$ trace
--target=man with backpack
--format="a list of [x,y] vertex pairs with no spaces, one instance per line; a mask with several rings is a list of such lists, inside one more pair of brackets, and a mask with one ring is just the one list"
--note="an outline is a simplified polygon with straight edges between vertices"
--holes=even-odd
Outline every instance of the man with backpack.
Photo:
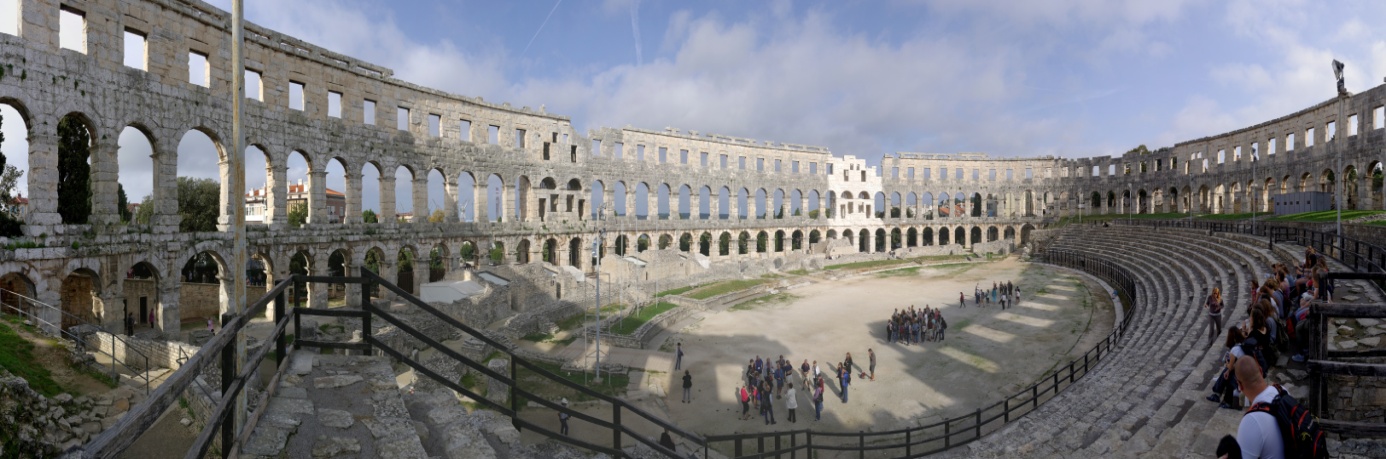
[[[1239,423],[1237,438],[1243,458],[1251,458],[1282,459],[1286,457],[1283,439],[1275,416],[1266,411],[1248,410]],[[1252,356],[1242,356],[1234,363],[1237,380],[1243,394],[1251,400],[1252,405],[1268,404],[1274,401],[1279,391],[1268,385],[1261,374],[1260,366]]]
[[1317,418],[1278,385],[1269,385],[1263,378],[1259,364],[1250,355],[1238,358],[1234,367],[1242,393],[1251,399],[1251,406],[1244,415],[1239,425],[1237,436],[1241,457],[1254,459],[1305,458],[1327,458],[1326,440],[1322,431],[1317,427]]

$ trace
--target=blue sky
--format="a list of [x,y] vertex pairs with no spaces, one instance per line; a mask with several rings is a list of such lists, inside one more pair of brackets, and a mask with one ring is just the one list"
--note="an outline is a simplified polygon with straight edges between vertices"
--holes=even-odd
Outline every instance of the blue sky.
[[[395,70],[397,78],[453,92],[571,116],[580,132],[600,126],[673,127],[769,140],[827,146],[838,155],[851,154],[873,160],[895,152],[983,152],[1003,157],[1117,155],[1141,143],[1155,148],[1279,117],[1335,96],[1330,60],[1347,62],[1348,89],[1357,92],[1380,84],[1386,73],[1386,28],[1368,26],[1386,16],[1386,2],[1230,1],[1181,0],[879,1],[638,1],[300,0],[247,0],[247,20]],[[213,5],[229,9],[230,0],[212,0]]]

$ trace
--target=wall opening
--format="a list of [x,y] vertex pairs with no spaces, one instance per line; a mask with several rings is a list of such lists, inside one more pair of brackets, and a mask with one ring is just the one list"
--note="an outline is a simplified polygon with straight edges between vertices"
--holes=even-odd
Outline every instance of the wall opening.
[[147,41],[144,33],[131,29],[124,30],[124,53],[123,58],[125,66],[147,71]]
[[77,10],[66,7],[60,8],[59,33],[60,48],[72,50],[84,54],[87,54],[87,34],[85,17],[85,13]]

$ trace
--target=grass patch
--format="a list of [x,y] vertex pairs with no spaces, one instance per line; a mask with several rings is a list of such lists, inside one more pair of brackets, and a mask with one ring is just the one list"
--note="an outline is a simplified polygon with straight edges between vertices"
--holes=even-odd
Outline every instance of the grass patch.
[[913,267],[889,270],[875,273],[875,277],[881,278],[914,276],[918,274],[922,267],[917,266]]
[[734,311],[744,311],[754,309],[758,307],[778,304],[789,303],[799,297],[787,292],[783,292],[772,295],[747,300],[732,306],[727,310]]
[[554,335],[549,333],[543,332],[535,332],[523,336],[521,339],[522,340],[539,343],[542,342],[546,342],[553,339]]
[[575,341],[580,337],[575,334],[571,334],[567,337],[553,342],[557,344],[563,346],[567,346]]
[[913,260],[903,259],[889,259],[887,260],[874,260],[839,264],[824,266],[824,270],[862,269],[867,269],[891,266],[915,262]]
[[1249,212],[1247,213],[1223,214],[1208,214],[1196,216],[1200,220],[1219,221],[1227,221],[1248,220],[1254,217],[1262,217],[1273,214],[1266,212]]
[[[34,390],[47,397],[52,397],[64,392],[63,388],[51,378],[51,373],[37,361],[33,355],[34,345],[17,333],[10,325],[0,324],[0,366],[17,376],[26,380]],[[18,319],[7,316],[6,322],[17,323]]]
[[581,326],[584,321],[584,314],[579,313],[563,319],[556,322],[556,326],[561,330],[573,330]]
[[[524,366],[517,366],[516,377],[520,388],[547,400],[556,401],[563,397],[571,401],[582,401],[595,400],[591,396],[551,380]],[[593,376],[584,372],[570,372],[562,370],[560,365],[546,362],[531,362],[536,366],[578,385],[584,385],[601,394],[613,397],[623,396],[629,383],[629,375],[604,374],[602,382],[596,385],[591,382]],[[524,396],[517,396],[519,405],[522,409],[528,404]]]
[[[1298,222],[1306,222],[1321,223],[1334,222],[1337,218],[1337,211],[1329,211],[1309,212],[1303,213],[1284,215],[1266,219],[1266,221]],[[1386,213],[1386,211],[1376,210],[1344,210],[1342,213],[1342,219],[1347,220],[1378,214]]]
[[793,270],[786,272],[789,274],[799,276],[806,275],[809,271],[805,269],[795,269],[797,270]]
[[654,317],[677,306],[676,304],[665,302],[658,302],[655,305],[643,308],[636,313],[627,316],[622,319],[612,327],[611,332],[615,334],[628,335],[634,332],[634,331]]
[[656,298],[673,295],[679,295],[690,291],[698,287],[698,285],[692,285],[688,286],[672,289],[660,292],[654,295]]
[[758,279],[732,280],[715,283],[698,288],[688,293],[687,297],[694,299],[702,300],[728,293],[743,290],[761,285],[766,283],[771,279],[759,278]]

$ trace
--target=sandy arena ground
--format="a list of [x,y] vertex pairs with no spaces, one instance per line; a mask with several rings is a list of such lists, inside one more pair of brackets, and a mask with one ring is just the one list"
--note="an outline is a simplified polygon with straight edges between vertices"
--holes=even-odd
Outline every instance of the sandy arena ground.
[[[686,354],[682,365],[693,377],[692,403],[681,403],[681,371],[673,371],[673,354],[654,350],[613,349],[607,358],[645,372],[633,371],[632,388],[663,395],[634,401],[639,407],[704,436],[811,428],[822,431],[880,431],[927,424],[971,412],[1024,388],[1091,348],[1112,330],[1114,314],[1110,295],[1097,283],[1066,270],[1025,263],[1009,258],[994,263],[959,263],[862,275],[836,281],[813,275],[802,277],[813,284],[789,290],[790,299],[765,301],[723,311],[707,311],[668,340],[682,342]],[[758,355],[772,360],[783,354],[797,366],[804,360],[817,361],[826,375],[850,351],[856,365],[847,403],[841,401],[836,377],[827,378],[822,422],[815,422],[808,393],[799,390],[798,423],[788,423],[785,399],[775,400],[776,425],[765,425],[761,417],[742,421],[735,391],[743,383],[746,363]],[[909,345],[885,343],[885,323],[895,308],[940,306],[949,325],[946,341]],[[1002,311],[997,303],[978,307],[971,300],[974,287],[1010,280],[1022,288],[1021,304]],[[610,445],[610,432],[574,420],[573,435],[587,441]],[[546,409],[524,410],[524,418],[557,428],[556,413]],[[878,359],[875,382],[855,377],[868,365],[867,348],[874,349]],[[573,408],[609,420],[610,407],[579,404]],[[659,433],[653,426],[631,425],[654,439]],[[967,307],[959,308],[958,292],[968,295]],[[792,378],[795,388],[802,388],[802,378]],[[566,352],[581,352],[577,342]],[[673,349],[672,341],[661,348]]]

